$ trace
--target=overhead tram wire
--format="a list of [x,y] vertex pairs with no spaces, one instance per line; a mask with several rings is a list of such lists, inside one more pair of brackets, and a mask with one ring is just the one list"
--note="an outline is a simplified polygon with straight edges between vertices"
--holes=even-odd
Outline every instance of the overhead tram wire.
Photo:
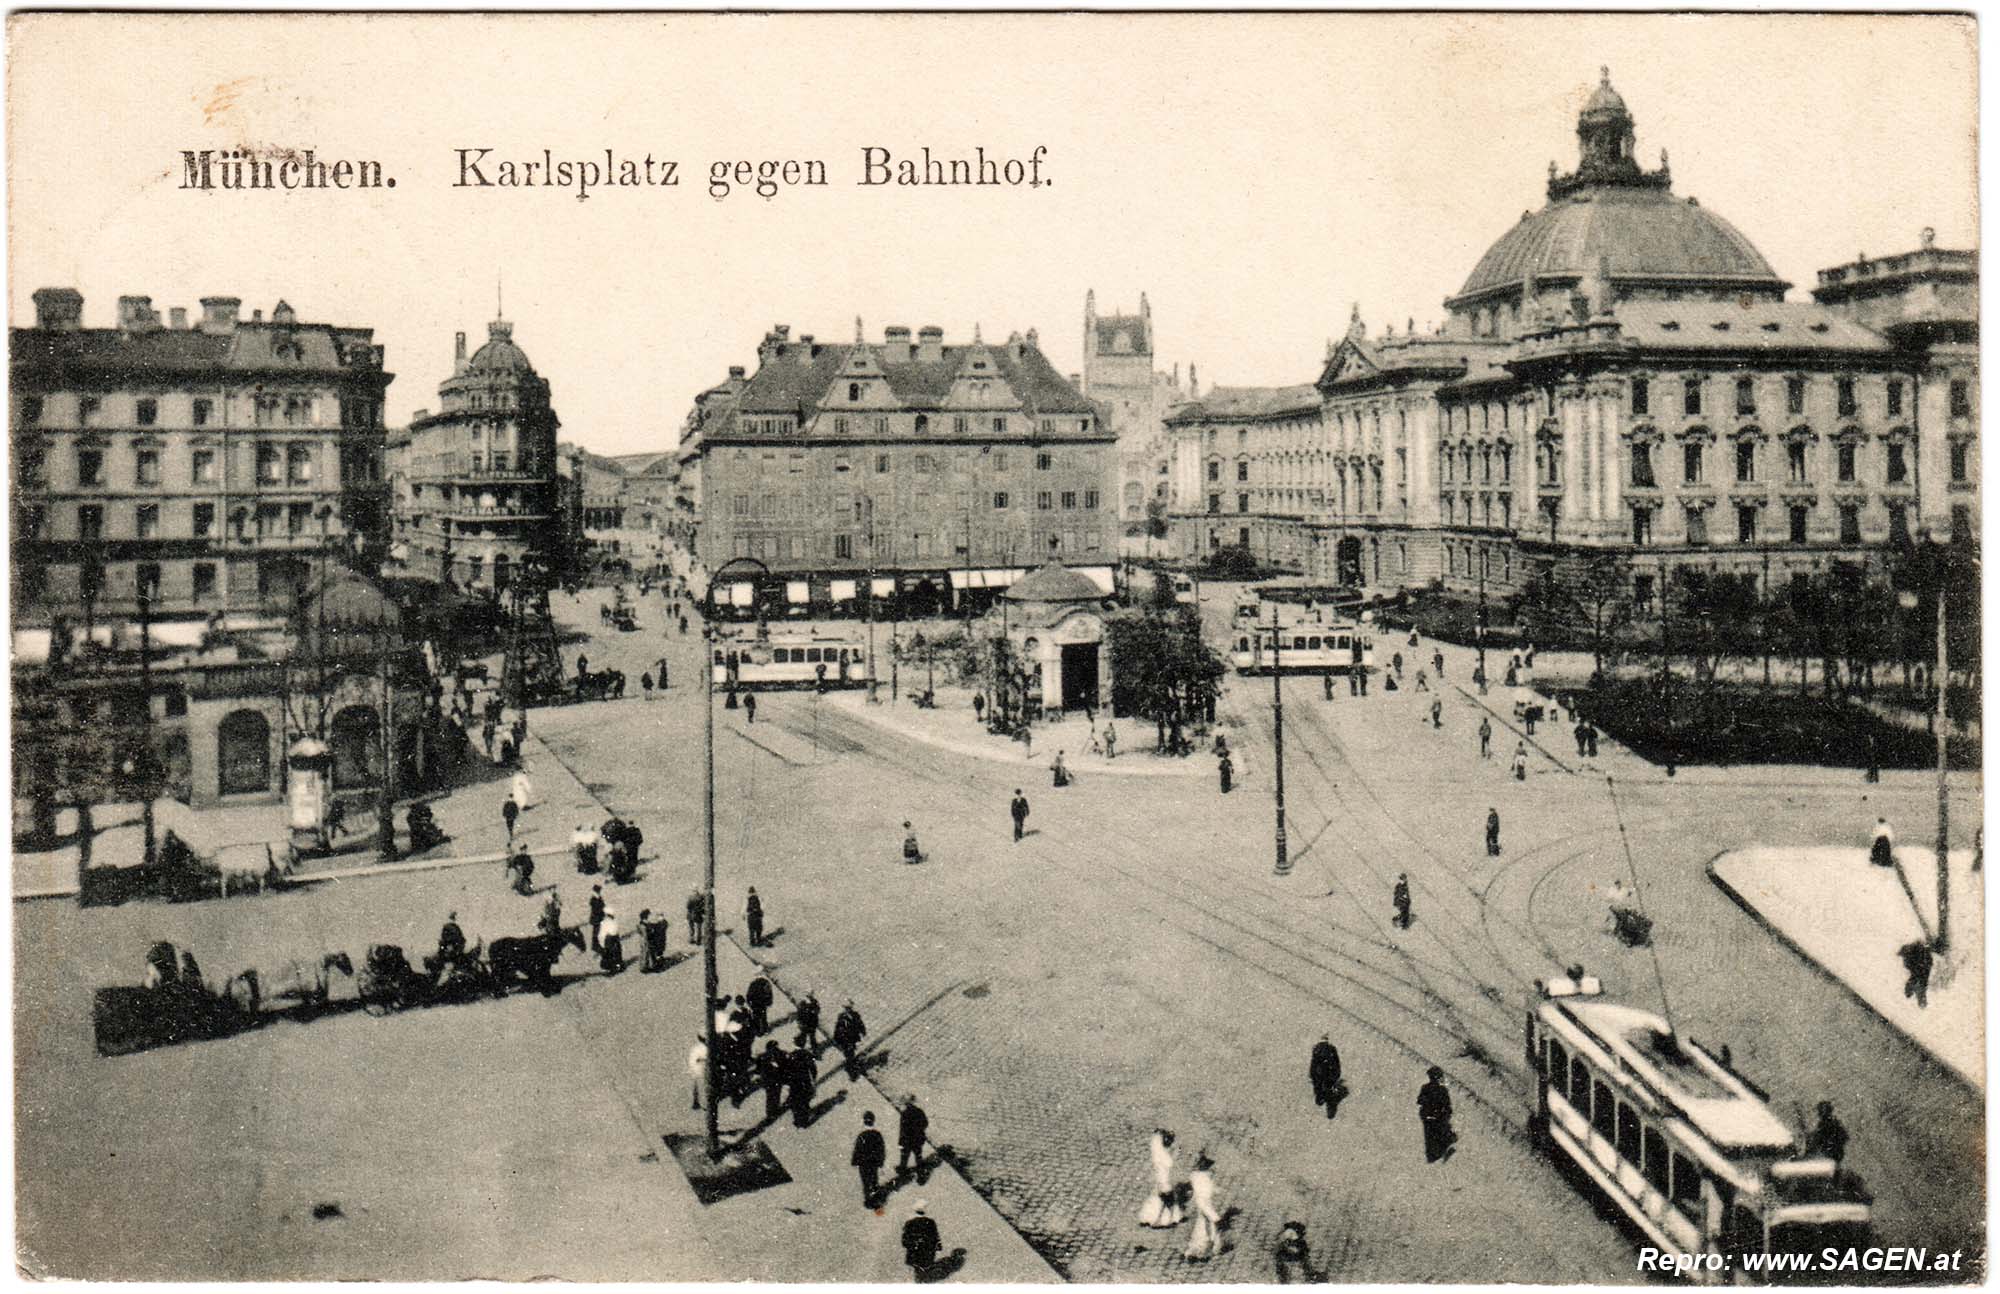
[[[1616,790],[1614,777],[1607,773],[1605,781],[1617,824],[1620,842],[1634,886],[1634,900],[1643,914],[1645,907],[1643,893]],[[1670,1035],[1678,1042],[1680,1036],[1672,1012],[1656,941],[1649,937],[1646,941],[1651,958],[1662,1005],[1662,1013],[1667,1022]]]

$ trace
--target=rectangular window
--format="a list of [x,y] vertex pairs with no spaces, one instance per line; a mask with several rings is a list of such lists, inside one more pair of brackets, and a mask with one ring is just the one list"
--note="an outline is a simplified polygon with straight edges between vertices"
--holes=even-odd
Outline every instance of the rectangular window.
[[1077,496],[1075,491],[1063,491],[1061,494],[1061,506],[1066,510],[1073,510],[1076,506]]
[[1652,535],[1652,511],[1647,508],[1635,508],[1632,513],[1633,529],[1633,542],[1635,546],[1646,546],[1650,544]]
[[1221,498],[1220,494],[1210,493],[1207,499],[1207,511],[1211,514],[1216,514],[1220,513]]
[[140,562],[136,568],[136,585],[140,597],[149,601],[156,601],[159,595],[162,579],[161,567],[155,562]]
[[1644,377],[1634,377],[1631,382],[1631,412],[1636,415],[1645,415],[1649,413],[1649,399],[1650,395],[1649,380]]
[[1237,497],[1238,513],[1248,513],[1250,510],[1250,496],[1246,493],[1240,493]]
[[1859,543],[1861,539],[1859,516],[1859,507],[1850,504],[1841,506],[1839,510],[1840,526],[1840,539],[1842,543],[1851,544]]
[[258,482],[266,484],[278,484],[281,479],[281,460],[278,448],[272,445],[261,445],[256,447],[256,474]]
[[1888,505],[1891,542],[1901,545],[1909,542],[1909,535],[1907,507],[1901,503]]
[[1649,1126],[1643,1129],[1642,1146],[1642,1173],[1647,1182],[1664,1196],[1669,1189],[1669,1165],[1667,1145],[1661,1133]]
[[310,514],[310,505],[305,503],[291,503],[287,509],[287,534],[292,537],[298,537],[305,533]]
[[1686,512],[1687,541],[1690,546],[1705,546],[1708,542],[1706,523],[1706,510],[1702,508],[1689,508]]
[[1210,461],[1207,465],[1207,479],[1211,482],[1219,481],[1220,462],[1216,461]]
[[1702,380],[1696,376],[1684,379],[1683,399],[1684,414],[1688,416],[1700,415],[1702,408]]
[[1036,470],[1051,470],[1053,466],[1053,455],[1048,452],[1038,452],[1036,456]]
[[1961,379],[1951,381],[1949,389],[1949,401],[1950,413],[1954,416],[1968,416],[1971,412],[1971,406],[1968,381]]
[[101,402],[98,397],[90,396],[80,397],[78,404],[78,420],[80,426],[90,426],[101,407]]
[[1756,411],[1755,388],[1754,379],[1747,376],[1737,378],[1735,389],[1735,403],[1736,413],[1741,416],[1753,416]]
[[1787,403],[1787,414],[1796,415],[1804,414],[1806,399],[1806,379],[1802,377],[1788,377],[1786,381]]
[[141,449],[136,452],[135,465],[135,479],[137,484],[143,486],[157,486],[160,482],[160,454],[158,450],[150,449]]
[[835,458],[833,464],[833,468],[836,473],[845,473],[850,471],[850,462],[846,456],[842,455]]
[[890,470],[890,456],[886,453],[879,453],[876,457],[875,469],[878,474],[887,474]]
[[1250,535],[1250,530],[1247,528],[1240,528],[1238,532],[1238,543],[1240,547],[1248,548],[1251,542]]
[[156,399],[150,398],[141,398],[135,402],[135,414],[137,425],[144,427],[148,427],[156,425],[158,417],[158,403]]
[[287,475],[290,482],[296,484],[307,484],[313,479],[312,451],[309,446],[297,444],[287,446]]
[[1844,376],[1837,381],[1837,406],[1839,415],[1845,417],[1854,415],[1857,409],[1855,379]]
[[806,455],[801,451],[793,451],[788,458],[788,471],[795,474],[804,472],[806,467]]
[[1905,482],[1908,476],[1905,446],[1900,442],[1890,442],[1887,447],[1886,481],[1890,484],[1899,484]]
[[1805,483],[1808,479],[1807,449],[1803,440],[1789,442],[1787,446],[1787,460],[1788,478],[1791,483]]
[[885,416],[879,416],[874,419],[873,427],[875,434],[879,436],[888,434],[889,428],[888,418]]
[[1804,544],[1808,542],[1809,509],[1803,506],[1793,506],[1789,511],[1790,541],[1795,544]]
[[847,534],[836,534],[833,538],[833,554],[836,559],[844,560],[851,559],[853,555],[852,536]]
[[1886,415],[1892,418],[1899,417],[1903,410],[1903,386],[1899,379],[1889,379],[1886,388]]
[[914,470],[919,474],[929,474],[933,467],[933,460],[929,454],[920,453],[914,456]]
[[193,594],[196,601],[204,601],[214,597],[217,587],[217,576],[215,564],[203,562],[194,564],[192,568]]
[[137,537],[143,539],[151,539],[159,537],[160,509],[158,504],[141,504],[137,509]]
[[1841,483],[1853,483],[1856,479],[1857,447],[1853,442],[1845,442],[1837,445],[1837,477]]
[[1738,543],[1747,545],[1756,543],[1757,538],[1757,507],[1745,505],[1737,507],[1738,531]]
[[1684,483],[1691,485],[1701,484],[1703,477],[1703,446],[1697,442],[1684,443],[1683,450]]
[[750,557],[750,540],[748,536],[739,535],[734,537],[733,544],[733,557]]
[[1053,510],[1053,493],[1049,491],[1039,491],[1037,495],[1037,509],[1042,510]]
[[1650,446],[1642,444],[1635,444],[1630,447],[1631,482],[1634,487],[1652,487],[1657,484],[1653,471]]
[[1955,504],[1951,511],[1951,542],[1956,545],[1969,545],[1973,538],[1971,518],[1969,505]]
[[733,497],[732,504],[733,515],[740,516],[748,516],[750,509],[749,496],[745,494],[738,494]]
[[954,416],[954,433],[961,436],[967,435],[970,429],[969,420],[965,415]]
[[1953,439],[1949,445],[1950,478],[1953,483],[1963,483],[1969,480],[1969,441],[1962,439]]
[[1083,506],[1088,510],[1096,510],[1100,504],[1100,498],[1099,491],[1095,489],[1090,489],[1085,491]]
[[83,540],[97,540],[103,536],[103,508],[98,505],[83,505],[78,507],[78,537]]
[[193,505],[192,526],[193,537],[205,539],[213,536],[215,519],[215,505],[211,503],[197,503]]
[[789,556],[793,559],[802,559],[805,555],[805,542],[803,536],[792,536],[789,540]]
[[1236,480],[1239,482],[1247,482],[1249,479],[1249,465],[1247,461],[1239,460],[1236,465]]
[[992,429],[995,434],[1005,434],[1007,430],[1007,420],[1005,416],[995,416],[992,421]]
[[993,455],[993,466],[996,471],[1004,472],[1008,470],[1008,454],[1004,451],[996,451]]
[[197,449],[192,452],[192,482],[197,485],[212,485],[218,481],[218,457],[216,451],[209,449]]
[[85,486],[100,486],[104,483],[103,472],[103,451],[92,449],[78,449],[77,454],[77,473],[79,484]]
[[1737,442],[1735,453],[1735,480],[1740,483],[1751,483],[1755,481],[1756,449],[1754,441],[1746,439]]
[[996,510],[1005,510],[1009,505],[1009,494],[1004,491],[995,491],[992,497],[992,507]]

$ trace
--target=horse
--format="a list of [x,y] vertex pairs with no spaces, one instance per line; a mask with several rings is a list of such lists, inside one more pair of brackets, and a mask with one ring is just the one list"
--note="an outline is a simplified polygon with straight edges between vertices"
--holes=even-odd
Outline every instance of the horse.
[[546,994],[554,991],[553,969],[566,945],[582,951],[587,947],[581,926],[569,926],[556,932],[524,937],[499,937],[490,946],[487,959],[492,971],[495,996],[502,996],[518,979],[539,988]]
[[326,1006],[330,995],[330,972],[336,970],[350,977],[354,974],[353,962],[345,951],[324,953],[315,967],[294,958],[266,980],[255,968],[245,969],[225,983],[221,995],[235,999],[245,1010],[254,1013],[263,1009],[265,1003],[272,1003],[277,1011],[291,1005],[318,1008]]

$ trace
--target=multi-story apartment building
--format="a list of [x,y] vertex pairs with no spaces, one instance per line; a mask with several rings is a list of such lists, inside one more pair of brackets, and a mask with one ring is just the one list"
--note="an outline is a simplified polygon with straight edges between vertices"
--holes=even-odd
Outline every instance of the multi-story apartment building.
[[[1383,587],[1429,583],[1501,593],[1568,582],[1607,555],[1628,572],[1633,600],[1644,608],[1677,564],[1771,580],[1857,563],[1899,535],[1977,533],[1976,257],[1934,248],[1822,271],[1816,303],[1786,301],[1787,285],[1736,228],[1692,199],[1674,197],[1666,164],[1644,171],[1634,158],[1634,121],[1606,77],[1579,116],[1580,164],[1574,173],[1549,176],[1546,206],[1524,215],[1479,261],[1435,330],[1367,335],[1358,315],[1321,370],[1318,432],[1274,470],[1320,486],[1273,496],[1282,513],[1264,524],[1311,534],[1293,564],[1319,577]],[[1208,489],[1184,470],[1175,476],[1176,525],[1197,534],[1196,554],[1237,538],[1206,526]],[[1232,426],[1176,419],[1177,463],[1202,459],[1186,442]]]
[[1226,545],[1241,546],[1269,563],[1311,569],[1313,548],[1324,540],[1309,519],[1325,511],[1331,491],[1330,457],[1322,444],[1320,395],[1311,385],[1284,387],[1212,387],[1206,396],[1176,408],[1165,420],[1174,440],[1171,479],[1173,496],[1198,500],[1197,511],[1179,510],[1170,523],[1174,551],[1186,555],[1206,554]]
[[549,571],[562,571],[569,555],[557,451],[558,418],[550,402],[550,387],[513,339],[513,324],[497,318],[489,323],[489,340],[467,358],[465,333],[457,334],[453,373],[440,384],[440,412],[418,411],[406,431],[392,438],[395,541],[392,556],[410,575],[464,589],[495,593],[504,590],[524,560],[533,559]]
[[115,328],[84,328],[82,296],[72,288],[35,291],[36,325],[11,330],[14,618],[17,625],[130,620],[148,593],[150,615],[170,638],[172,621],[262,624],[292,609],[315,564],[336,553],[353,553],[383,539],[382,406],[390,375],[371,329],[303,322],[286,302],[242,321],[239,297],[204,297],[198,322],[176,307],[164,321],[144,296],[120,297]]
[[1109,592],[1116,547],[1113,499],[1114,440],[1089,402],[1047,362],[1032,331],[993,345],[979,339],[948,347],[939,328],[887,328],[881,343],[826,344],[779,326],[759,344],[757,369],[725,398],[715,399],[683,447],[683,479],[697,482],[699,523],[692,543],[701,568],[712,571],[735,558],[756,558],[772,575],[759,593],[795,606],[852,604],[865,589],[874,596],[906,595],[914,609],[987,601],[1026,570],[1053,559],[1082,570]]

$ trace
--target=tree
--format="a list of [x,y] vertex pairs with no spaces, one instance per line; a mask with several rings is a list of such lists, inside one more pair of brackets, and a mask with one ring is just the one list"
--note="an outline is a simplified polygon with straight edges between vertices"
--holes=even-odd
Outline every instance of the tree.
[[1168,726],[1191,723],[1197,715],[1206,715],[1224,669],[1221,659],[1201,640],[1197,621],[1177,607],[1174,614],[1121,615],[1107,625],[1108,649],[1113,673],[1116,709],[1155,722],[1160,748],[1166,745]]
[[1226,580],[1247,580],[1256,578],[1261,568],[1248,547],[1241,545],[1224,545],[1212,551],[1205,564],[1205,570],[1211,578]]
[[1624,564],[1613,557],[1603,556],[1590,560],[1570,597],[1576,608],[1589,636],[1596,678],[1616,667],[1619,653],[1618,635],[1631,621],[1633,611]]

